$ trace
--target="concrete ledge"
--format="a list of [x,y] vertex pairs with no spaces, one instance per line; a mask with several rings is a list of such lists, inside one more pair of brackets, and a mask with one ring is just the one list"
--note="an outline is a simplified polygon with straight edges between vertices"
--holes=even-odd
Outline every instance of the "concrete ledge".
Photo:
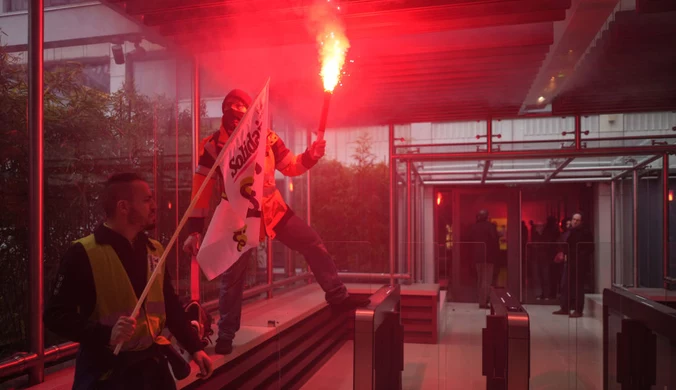
[[588,316],[596,319],[602,322],[603,320],[603,301],[602,294],[585,294],[585,307],[587,308]]

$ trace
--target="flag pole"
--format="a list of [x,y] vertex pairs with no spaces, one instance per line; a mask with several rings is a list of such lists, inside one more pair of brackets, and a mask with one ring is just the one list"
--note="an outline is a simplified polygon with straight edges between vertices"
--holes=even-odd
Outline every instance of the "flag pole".
[[[150,288],[159,275],[158,271],[162,268],[170,251],[178,237],[189,216],[213,174],[220,164],[224,157],[226,151],[245,121],[244,119],[251,111],[247,110],[245,117],[240,121],[235,129],[224,145],[202,184],[193,198],[163,253],[158,263],[150,277],[130,317],[134,318],[138,316],[141,306],[145,300],[149,292]],[[114,351],[114,355],[118,355],[123,343],[118,343]],[[260,99],[261,94],[259,93],[252,106]],[[270,79],[268,78],[264,88],[268,87]]]

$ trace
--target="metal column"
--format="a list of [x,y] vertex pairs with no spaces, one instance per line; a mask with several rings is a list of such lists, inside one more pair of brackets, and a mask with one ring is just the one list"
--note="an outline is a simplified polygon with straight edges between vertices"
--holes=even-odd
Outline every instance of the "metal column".
[[581,126],[581,118],[578,114],[575,117],[575,149],[577,150],[581,150],[581,144],[582,146],[581,139],[582,135]]
[[44,239],[43,235],[44,205],[43,138],[44,134],[43,109],[43,71],[44,19],[44,0],[31,0],[29,5],[28,80],[29,172],[29,205],[30,231],[29,262],[30,332],[30,350],[37,355],[37,364],[30,369],[29,376],[30,385],[34,385],[44,381],[44,339],[43,316],[43,255]]
[[[173,209],[175,213],[175,226],[176,228],[180,225],[179,204],[179,137],[180,133],[179,128],[179,118],[180,114],[179,101],[179,86],[180,82],[179,63],[178,57],[176,57],[175,66],[175,105],[174,109],[175,121],[175,184],[174,182],[175,195]],[[175,288],[180,295],[180,257],[182,254],[180,250],[175,250]]]
[[199,59],[194,56],[192,64],[192,95],[191,93],[193,122],[192,123],[192,138],[191,136],[192,144],[192,166],[194,170],[197,166],[198,162],[200,137],[201,115],[200,78]]
[[412,275],[411,280],[415,281],[414,271],[412,268],[412,220],[412,173],[411,160],[406,161],[406,241],[406,251],[407,273]]
[[[191,100],[192,108],[191,161],[191,167],[194,172],[198,164],[199,154],[200,133],[201,119],[200,90],[200,81],[199,60],[194,56],[192,64],[192,86]],[[191,266],[190,283],[191,299],[196,300],[200,300],[200,277],[199,266],[195,256],[191,256]]]
[[616,179],[611,182],[611,189],[610,206],[611,210],[610,217],[610,238],[611,246],[610,250],[611,258],[611,281],[610,285],[613,286],[616,282],[616,214]]
[[396,237],[397,233],[396,224],[396,215],[395,194],[397,190],[396,161],[394,158],[395,153],[394,142],[394,124],[389,124],[389,135],[388,139],[389,143],[389,158],[390,180],[390,195],[389,193],[390,211],[389,219],[390,225],[390,251],[389,255],[390,265],[390,285],[394,285],[394,277],[396,245]]
[[[306,217],[307,224],[311,226],[311,170],[309,170],[305,173],[306,177],[306,202],[307,206]],[[311,130],[308,130],[307,135],[307,143],[308,149],[312,143],[312,134]]]
[[[306,177],[306,208],[307,206],[306,215],[306,220],[308,225],[311,226],[311,185],[312,181],[311,178],[312,174],[310,169],[305,173]],[[312,143],[312,131],[308,129],[307,134],[307,147],[309,148]],[[310,272],[309,267],[306,262],[305,272]],[[308,285],[313,280],[310,276],[307,280]]]
[[638,256],[638,226],[637,222],[638,216],[638,171],[634,170],[632,173],[633,188],[632,197],[633,208],[632,225],[632,238],[633,244],[632,248],[633,252],[633,287],[638,289],[639,285],[639,279]]
[[[669,206],[669,154],[664,154],[663,158],[662,179],[663,193],[662,197],[663,205],[662,227],[663,263],[663,279],[670,276],[669,273],[670,251],[669,242],[669,217],[670,213]],[[664,288],[667,289],[668,285],[666,281],[664,283]]]

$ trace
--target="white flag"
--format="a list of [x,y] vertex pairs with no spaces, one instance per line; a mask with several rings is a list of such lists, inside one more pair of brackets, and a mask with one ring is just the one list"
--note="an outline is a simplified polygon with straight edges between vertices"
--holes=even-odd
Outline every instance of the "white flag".
[[226,145],[219,168],[223,176],[225,196],[221,200],[214,213],[197,256],[197,260],[209,281],[223,273],[238,260],[240,256],[250,249],[258,246],[261,228],[261,213],[266,145],[269,126],[268,107],[268,82],[250,107],[233,134],[234,139]]

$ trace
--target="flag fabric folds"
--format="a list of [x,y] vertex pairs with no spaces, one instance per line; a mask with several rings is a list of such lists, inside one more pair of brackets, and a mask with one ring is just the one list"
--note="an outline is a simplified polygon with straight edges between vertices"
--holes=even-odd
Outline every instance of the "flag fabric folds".
[[259,244],[262,219],[261,209],[263,190],[263,172],[269,123],[268,107],[269,81],[249,108],[216,160],[220,173],[224,191],[212,217],[203,241],[197,255],[197,261],[208,280],[212,280],[224,272],[237,261],[242,254]]

